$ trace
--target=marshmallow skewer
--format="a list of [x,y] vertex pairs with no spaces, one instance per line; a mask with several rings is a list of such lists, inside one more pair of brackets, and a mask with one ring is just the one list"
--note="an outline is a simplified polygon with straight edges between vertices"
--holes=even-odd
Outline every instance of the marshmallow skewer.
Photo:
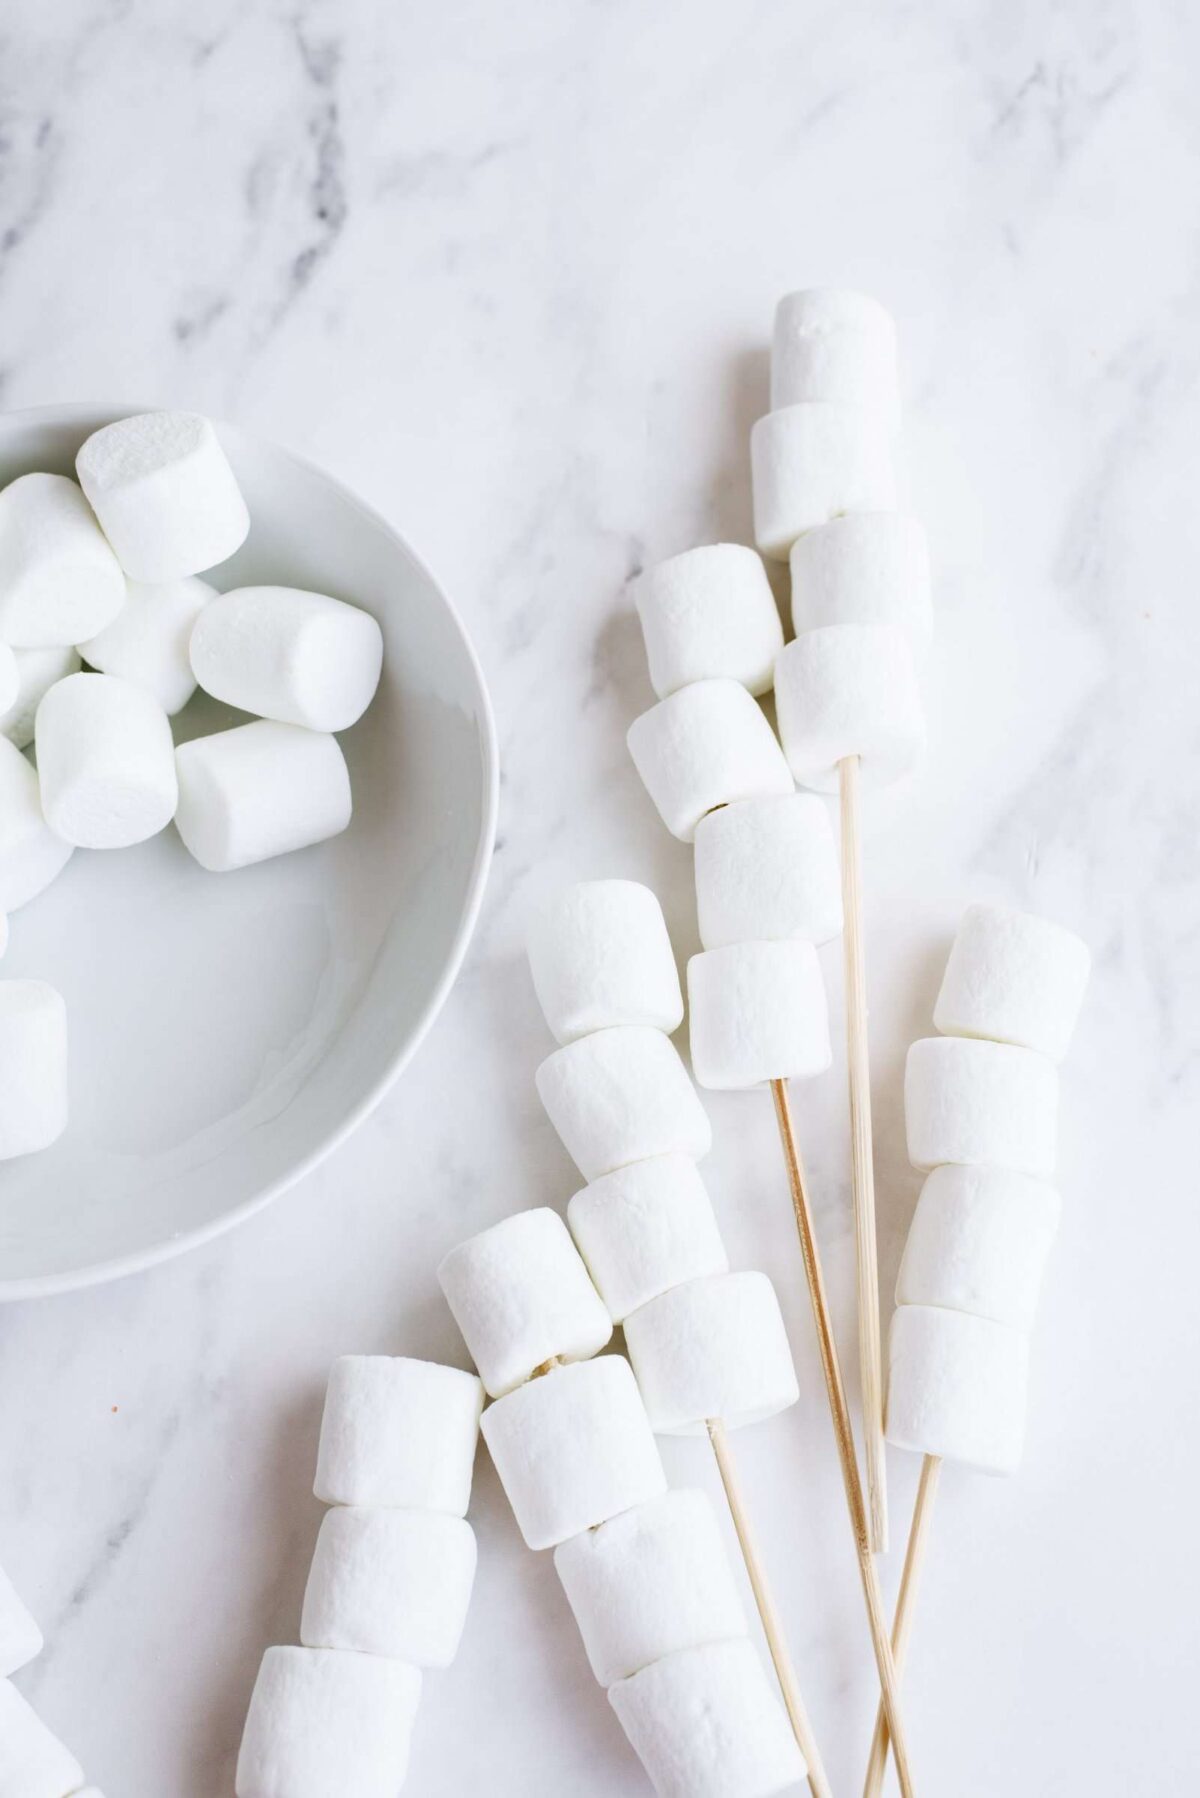
[[[897,1675],[903,1672],[914,1618],[917,1588],[929,1540],[933,1510],[942,1463],[939,1456],[928,1455],[923,1458],[892,1627],[891,1644]],[[878,1708],[862,1798],[879,1798],[885,1774],[891,1737],[883,1705]]]

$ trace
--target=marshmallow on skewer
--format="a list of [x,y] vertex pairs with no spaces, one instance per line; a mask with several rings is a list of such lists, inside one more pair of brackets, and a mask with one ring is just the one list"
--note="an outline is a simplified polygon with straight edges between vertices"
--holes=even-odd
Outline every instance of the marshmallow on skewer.
[[768,413],[755,423],[750,437],[755,541],[761,553],[769,559],[786,562],[796,538],[842,514],[894,510],[896,487],[887,422],[874,411],[857,405],[804,401]]
[[1036,1050],[1057,1063],[1066,1053],[1079,1013],[1090,972],[1090,951],[1078,935],[1042,917],[1005,907],[977,904],[966,909],[953,944],[934,1010],[934,1026],[945,1035],[983,1038]]
[[775,658],[783,645],[783,629],[761,558],[745,546],[723,543],[690,549],[645,571],[634,585],[634,600],[642,626],[651,682],[660,700],[686,686],[710,678],[732,678],[756,695],[768,692],[772,684]]
[[57,877],[73,852],[73,846],[55,834],[46,822],[40,796],[38,775],[30,761],[6,738],[0,738],[0,911],[12,913],[38,895]]
[[776,307],[771,358],[771,406],[775,410],[805,401],[835,401],[877,410],[890,425],[899,419],[896,325],[887,310],[872,297],[850,290],[815,288],[786,294]]
[[928,547],[922,525],[908,513],[874,512],[841,516],[804,534],[793,544],[790,555],[792,625],[797,637],[812,629],[844,624],[890,625],[904,630],[918,656],[925,651],[932,633],[931,580]]
[[737,943],[800,938],[820,944],[840,934],[843,919],[840,867],[827,807],[811,794],[792,793],[730,804],[703,817],[695,832],[695,882],[700,939],[706,951]]
[[0,636],[14,647],[70,646],[102,629],[115,617],[125,600],[125,583],[117,560],[76,482],[56,474],[32,473],[19,477],[0,492]]
[[475,1374],[413,1358],[352,1355],[338,1358],[331,1369],[321,1428],[314,1494],[327,1505],[392,1507],[464,1517],[468,1506],[483,1397],[483,1386]]
[[788,644],[777,661],[775,690],[780,736],[791,772],[802,785],[825,793],[839,790],[839,762],[847,756],[859,756],[863,785],[882,786],[901,777],[914,766],[923,751],[925,736],[923,713],[911,649],[904,633],[893,625],[843,624],[809,630]]
[[254,586],[231,590],[217,597],[198,617],[191,636],[190,655],[193,673],[204,691],[243,710],[317,731],[337,732],[351,727],[365,711],[378,687],[383,657],[382,633],[376,619],[361,608],[320,593],[279,586]]
[[536,1086],[551,1122],[586,1181],[590,1181],[636,1161],[677,1151],[699,1160],[712,1146],[711,1126],[676,1048],[666,1036],[652,1028],[628,1026],[600,1031],[557,1049],[536,1069]]
[[16,1687],[5,1679],[0,1681],[0,1798],[61,1798],[78,1790],[84,1781],[83,1769],[67,1749],[40,1719]]
[[348,1650],[398,1659],[423,1668],[449,1667],[457,1652],[472,1591],[476,1565],[476,1540],[470,1524],[456,1516],[399,1509],[337,1507],[328,1511],[322,1522],[304,1596],[300,1638],[305,1647]]
[[731,679],[707,679],[681,689],[637,718],[627,732],[628,749],[649,795],[668,830],[681,841],[690,842],[702,817],[717,807],[741,799],[792,792],[793,782],[779,745],[763,712],[744,686]]
[[1001,1167],[937,1166],[926,1179],[915,1210],[897,1280],[897,1306],[925,1305],[963,1312],[1027,1330],[1033,1325],[1045,1267],[1057,1230],[1061,1206],[1058,1192],[1045,1182]]
[[45,1149],[64,1132],[68,1119],[68,1045],[66,1007],[60,993],[44,982],[32,979],[0,980],[0,1160],[6,1160]]
[[535,991],[549,1027],[560,1045],[608,1027],[643,1024],[670,1033],[680,1027],[684,1009],[679,979],[662,910],[655,893],[640,883],[622,879],[602,879],[576,883],[553,896],[538,909],[528,936],[528,954]]
[[573,1196],[568,1205],[568,1223],[580,1253],[614,1324],[672,1287],[701,1276],[726,1272],[728,1261],[713,1208],[699,1171],[688,1156],[676,1153],[641,1160],[601,1177]]
[[179,800],[174,747],[168,719],[156,697],[133,683],[107,674],[79,673],[55,684],[38,707],[35,737],[43,811],[53,831],[69,844],[96,849],[124,848],[153,836],[170,822]]
[[407,1772],[412,1731],[422,1684],[421,1670],[401,1660],[351,1652],[303,1647],[270,1647],[263,1656],[244,1727],[235,1780],[236,1798],[331,1798],[331,1794],[353,1794],[355,1798],[397,1798]]
[[901,1448],[960,1462],[995,1475],[1013,1472],[1020,1463],[1026,1427],[1029,1339],[1025,1331],[959,1311],[907,1304],[894,1311],[889,1335],[889,1372],[885,1432],[888,1440]]
[[947,1163],[1004,1167],[1039,1177],[1049,1177],[1055,1172],[1058,1082],[1055,1064],[1033,1050],[969,1038],[939,1037],[920,1039],[910,1046],[905,1067],[904,1096],[908,1155],[913,1167],[927,1170]]
[[192,630],[202,610],[216,595],[216,589],[196,577],[187,577],[154,586],[128,582],[125,603],[118,615],[102,632],[77,646],[87,664],[97,671],[121,677],[151,693],[170,716],[180,712],[192,697],[197,685],[188,654]]
[[35,1620],[19,1596],[4,1569],[0,1567],[0,1677],[6,1677],[28,1663],[40,1653],[44,1644],[42,1633]]
[[182,744],[174,753],[180,793],[175,825],[192,856],[208,871],[225,872],[318,843],[342,832],[352,820],[352,794],[345,759],[335,736],[268,720],[260,720]]
[[9,708],[0,713],[0,734],[6,737],[19,749],[23,749],[34,740],[36,710],[45,694],[56,682],[80,671],[80,656],[73,646],[14,650],[18,676],[18,690]]
[[[75,460],[79,481],[123,570],[131,580],[149,584],[165,583],[203,572],[228,559],[246,538],[250,522],[245,502],[212,422],[196,413],[163,411],[132,416],[99,429],[84,442]],[[74,640],[94,634],[100,624],[75,633]]]
[[736,943],[694,955],[688,965],[691,1050],[695,1077],[702,1087],[718,1090],[744,1090],[781,1079],[807,1078],[827,1070],[832,1060],[826,995],[818,957],[812,942],[796,939]]
[[798,1401],[798,1387],[790,1349],[773,1284],[763,1272],[741,1271],[694,1280],[666,1292],[625,1319],[626,1347],[655,1433],[675,1435],[702,1434],[709,1419],[721,1419],[730,1429],[764,1419]]

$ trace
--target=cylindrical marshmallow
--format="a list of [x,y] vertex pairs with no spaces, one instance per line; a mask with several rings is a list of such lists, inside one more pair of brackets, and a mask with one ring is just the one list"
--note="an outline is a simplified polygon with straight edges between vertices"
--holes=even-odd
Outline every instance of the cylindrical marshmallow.
[[750,435],[755,539],[760,551],[771,560],[787,561],[793,543],[804,533],[844,513],[893,510],[896,502],[895,479],[887,423],[877,414],[860,406],[806,401],[767,414],[756,422]]
[[595,1678],[605,1689],[671,1653],[746,1635],[745,1619],[716,1517],[704,1492],[674,1489],[558,1546],[554,1563],[575,1617]]
[[776,701],[780,736],[791,771],[802,785],[825,793],[839,790],[839,761],[857,755],[864,785],[882,786],[901,777],[913,767],[924,749],[925,727],[918,684],[909,643],[901,631],[890,626],[849,624],[810,630],[786,646],[776,665]]
[[14,650],[18,678],[18,692],[7,710],[0,713],[0,735],[7,737],[19,750],[25,748],[34,738],[36,712],[42,698],[53,684],[80,670],[80,658],[75,648],[70,646]]
[[643,632],[651,682],[660,700],[690,684],[713,678],[733,678],[757,696],[770,690],[775,659],[783,643],[783,630],[774,598],[761,558],[747,547],[724,543],[691,549],[647,570],[634,586],[634,598]]
[[728,1261],[712,1204],[694,1161],[682,1154],[666,1154],[630,1164],[602,1177],[575,1194],[568,1205],[568,1222],[579,1251],[614,1323],[673,1286],[701,1276],[727,1271]]
[[16,1687],[7,1680],[0,1680],[0,1798],[64,1798],[64,1794],[76,1792],[84,1780],[83,1768],[40,1719]]
[[28,1663],[40,1653],[44,1644],[42,1634],[35,1620],[19,1596],[4,1569],[0,1567],[0,1677],[6,1677]]
[[378,687],[383,657],[382,633],[375,618],[360,608],[320,593],[279,586],[255,586],[225,592],[201,613],[191,634],[191,667],[203,690],[245,711],[314,730],[334,732],[349,728],[365,711]]
[[923,1305],[961,1311],[1027,1330],[1033,1325],[1045,1267],[1056,1234],[1061,1206],[1058,1192],[1047,1183],[1004,1168],[937,1166],[926,1179],[913,1217],[897,1281],[897,1305]]
[[482,1384],[474,1374],[414,1358],[352,1355],[335,1360],[330,1373],[321,1429],[314,1491],[317,1498],[330,1505],[401,1508],[463,1517],[468,1507],[483,1398]]
[[841,933],[843,919],[840,868],[831,823],[824,803],[810,794],[795,793],[729,804],[702,819],[695,833],[695,881],[700,937],[705,950],[736,943],[797,938],[820,944]]
[[906,1061],[904,1095],[908,1154],[913,1167],[926,1170],[946,1163],[996,1166],[1043,1177],[1052,1176],[1056,1158],[1058,1075],[1053,1062],[1029,1049],[965,1038],[925,1038],[911,1044]]
[[57,835],[73,845],[97,849],[122,848],[145,840],[167,826],[175,812],[178,798],[174,748],[169,721],[157,699],[131,682],[105,674],[79,673],[57,683],[46,695],[38,709],[35,737],[42,805],[48,823]]
[[712,1147],[711,1125],[676,1049],[669,1039],[657,1030],[631,1026],[602,1031],[555,1050],[537,1069],[535,1079],[545,1110],[568,1152],[588,1182],[633,1162],[677,1151],[699,1160]]
[[695,1280],[666,1292],[625,1319],[626,1346],[651,1423],[657,1433],[674,1435],[699,1434],[714,1417],[732,1429],[764,1419],[798,1401],[798,1387],[791,1353],[773,1284],[763,1272],[741,1271]]
[[535,1550],[554,1546],[666,1491],[665,1473],[633,1374],[624,1357],[610,1355],[553,1369],[491,1404],[482,1418],[482,1431],[526,1545]]
[[71,646],[108,625],[124,603],[125,585],[119,564],[77,484],[64,476],[33,472],[18,478],[0,492],[0,636],[13,647]]
[[841,516],[804,534],[791,546],[791,616],[796,636],[812,629],[844,624],[876,624],[903,629],[917,654],[924,652],[932,632],[929,554],[924,529],[913,516],[890,511]]
[[628,879],[602,879],[577,883],[556,894],[538,909],[528,936],[528,956],[537,997],[556,1041],[565,1043],[606,1028],[624,1025],[644,1025],[672,1033],[683,1020],[683,999],[668,932],[659,901],[649,888]]
[[476,1565],[476,1540],[470,1525],[460,1517],[398,1509],[336,1507],[327,1512],[322,1522],[304,1596],[299,1639],[306,1647],[348,1650],[398,1659],[423,1668],[448,1667],[457,1653],[471,1595]]
[[612,1336],[612,1322],[562,1219],[548,1207],[522,1211],[458,1245],[443,1259],[437,1271],[441,1287],[489,1395],[497,1398],[517,1387],[552,1359],[575,1362],[595,1354]]
[[961,1462],[990,1473],[1011,1473],[1019,1465],[1023,1450],[1027,1411],[1028,1334],[988,1319],[934,1307],[906,1305],[894,1311],[890,1330],[886,1436],[896,1446]]
[[1033,1049],[1059,1062],[1065,1054],[1076,1024],[1090,972],[1091,956],[1086,944],[1072,932],[1042,917],[1005,907],[977,904],[966,909],[953,944],[934,1011],[935,1028],[947,1035],[984,1038]]
[[68,1070],[66,1006],[60,994],[45,982],[32,979],[0,980],[0,1161],[38,1151],[50,1145],[64,1132],[68,1119]]
[[43,813],[37,773],[29,760],[6,738],[0,738],[0,911],[11,914],[39,894],[57,877],[73,852],[73,846],[56,835],[48,825]]
[[[249,534],[249,515],[233,472],[211,421],[195,413],[163,411],[132,416],[97,430],[84,442],[75,461],[80,483],[125,573],[131,580],[149,584],[169,582],[210,569],[233,554]],[[94,633],[94,629],[77,633],[75,640]]]
[[353,1794],[355,1798],[396,1798],[406,1778],[412,1731],[421,1691],[421,1670],[400,1660],[350,1652],[302,1647],[270,1647],[263,1656],[244,1728],[235,1777],[236,1798],[333,1798],[333,1794]]
[[793,791],[793,782],[779,744],[763,712],[744,687],[729,679],[710,679],[685,687],[637,718],[626,733],[629,750],[639,774],[666,827],[680,840],[690,842],[702,817],[715,808],[737,800]]
[[859,405],[878,411],[888,422],[895,423],[899,410],[896,327],[885,307],[869,296],[849,290],[817,288],[792,292],[781,299],[776,307],[771,360],[771,405],[774,410],[805,401],[832,401]]
[[216,589],[194,576],[158,585],[127,584],[125,604],[111,623],[99,634],[78,645],[85,661],[95,670],[120,677],[150,692],[169,715],[179,713],[192,697],[197,685],[189,654],[192,631],[203,608],[216,596]]
[[326,840],[346,829],[352,817],[352,798],[349,775],[340,746],[334,736],[268,720],[261,720],[181,744],[174,754],[180,793],[175,825],[192,856],[210,872],[230,871]]
[[806,1764],[759,1657],[749,1641],[743,1638],[674,1653],[611,1687],[610,1701],[659,1798],[766,1798],[790,1789],[806,1777]]
[[688,983],[691,1051],[695,1078],[702,1087],[718,1090],[745,1090],[778,1079],[807,1078],[827,1070],[832,1060],[826,995],[818,955],[812,943],[799,939],[734,943],[693,956],[688,963]]

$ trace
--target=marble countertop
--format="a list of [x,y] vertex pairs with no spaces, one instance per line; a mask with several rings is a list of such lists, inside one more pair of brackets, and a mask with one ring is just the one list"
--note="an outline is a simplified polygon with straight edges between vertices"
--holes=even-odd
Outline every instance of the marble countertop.
[[[47,1628],[48,1650],[19,1683],[112,1798],[227,1798],[248,1689],[264,1645],[292,1639],[321,1508],[309,1492],[324,1376],[340,1351],[463,1356],[433,1272],[449,1244],[524,1204],[565,1202],[575,1182],[535,1098],[531,1072],[548,1047],[520,955],[528,898],[544,878],[627,873],[661,893],[681,953],[695,941],[689,853],[659,828],[625,755],[623,729],[651,697],[623,583],[642,562],[706,539],[748,537],[747,430],[765,404],[766,336],[776,294],[817,281],[867,288],[896,313],[905,358],[908,489],[935,548],[939,628],[926,680],[931,750],[920,778],[870,804],[866,844],[881,1242],[888,1293],[917,1187],[902,1157],[898,1077],[906,1042],[927,1031],[939,965],[963,903],[993,895],[1062,917],[1094,945],[1097,975],[1064,1081],[1062,1176],[1066,1207],[1038,1333],[1028,1462],[1009,1482],[946,1473],[908,1681],[910,1732],[922,1798],[1194,1792],[1199,1212],[1191,1178],[1200,1087],[1200,605],[1200,267],[1197,18],[1169,0],[1069,0],[1057,7],[787,3],[385,0],[63,0],[6,12],[0,164],[0,404],[107,398],[192,405],[273,435],[324,462],[397,520],[458,599],[489,673],[501,732],[504,816],[482,923],[463,977],[417,1061],[369,1122],[310,1178],[234,1235],[125,1283],[0,1312],[0,1550]],[[835,1791],[858,1790],[873,1709],[871,1664],[799,1261],[767,1101],[714,1096],[711,1182],[735,1264],[768,1269],[779,1287],[801,1370],[801,1405],[740,1439],[743,1470]],[[480,1581],[461,1659],[427,1684],[408,1790],[422,1798],[615,1798],[647,1789],[585,1661],[548,1557],[525,1552],[484,1456],[477,1481]],[[845,1098],[836,1073],[796,1093],[845,1356],[854,1345]],[[671,1477],[715,1487],[704,1444],[672,1443]],[[895,1538],[899,1542],[918,1467],[891,1453]]]

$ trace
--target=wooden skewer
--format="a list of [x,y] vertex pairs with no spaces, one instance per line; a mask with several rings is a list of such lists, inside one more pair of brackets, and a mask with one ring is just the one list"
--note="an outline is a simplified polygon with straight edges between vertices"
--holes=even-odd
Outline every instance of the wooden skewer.
[[849,1413],[799,1151],[794,1130],[786,1081],[774,1079],[771,1084],[809,1291],[870,1628],[899,1780],[904,1798],[913,1798],[914,1789],[899,1699],[899,1688],[875,1562],[872,1556],[867,1518]]
[[881,1352],[866,980],[864,951],[859,790],[860,760],[855,754],[839,761],[840,831],[844,922],[844,950],[853,1205],[856,1251],[858,1332],[866,1480],[871,1548],[877,1554],[888,1550],[888,1530]]
[[[892,1628],[892,1650],[898,1674],[903,1669],[914,1616],[916,1590],[928,1542],[933,1507],[941,1466],[940,1457],[929,1455],[923,1461]],[[886,1770],[889,1744],[889,1727],[884,1708],[879,1706],[863,1792],[863,1798],[879,1798]]]

